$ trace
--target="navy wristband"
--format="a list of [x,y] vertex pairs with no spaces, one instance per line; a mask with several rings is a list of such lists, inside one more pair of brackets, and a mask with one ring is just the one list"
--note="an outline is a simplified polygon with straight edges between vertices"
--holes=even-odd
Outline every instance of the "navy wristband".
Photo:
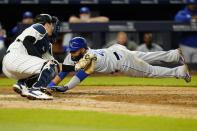
[[76,75],[80,80],[81,81],[82,81],[90,74],[88,74],[83,70],[81,70],[77,72]]
[[68,72],[60,72],[58,75],[62,81],[66,76],[67,76]]

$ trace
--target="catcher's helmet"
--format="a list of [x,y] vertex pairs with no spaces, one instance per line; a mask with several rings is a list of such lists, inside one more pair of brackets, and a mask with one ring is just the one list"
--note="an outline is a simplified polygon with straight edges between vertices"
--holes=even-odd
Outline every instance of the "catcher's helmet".
[[70,40],[69,45],[69,51],[72,51],[70,52],[75,51],[76,51],[82,48],[87,48],[87,44],[85,39],[81,37],[74,37],[74,38]]
[[48,14],[40,14],[36,16],[33,21],[35,23],[39,23],[43,25],[46,23],[52,23],[54,28],[53,31],[52,36],[53,42],[56,42],[56,38],[60,28],[60,22],[56,16],[52,16]]
[[39,23],[44,25],[46,23],[52,23],[52,17],[48,14],[40,14],[36,16],[33,21],[35,23]]

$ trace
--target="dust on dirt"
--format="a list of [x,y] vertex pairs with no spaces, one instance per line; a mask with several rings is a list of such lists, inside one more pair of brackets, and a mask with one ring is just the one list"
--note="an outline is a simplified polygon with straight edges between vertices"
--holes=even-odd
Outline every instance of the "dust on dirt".
[[52,109],[75,110],[84,110],[99,111],[111,113],[116,113],[137,115],[154,116],[166,116],[170,117],[193,118],[197,118],[197,88],[191,87],[144,87],[122,86],[79,86],[65,93],[53,93],[54,100],[48,101],[41,101],[37,100],[35,101],[31,101],[24,97],[22,97],[14,92],[11,87],[0,87],[0,108],[6,109],[7,108],[33,108]]

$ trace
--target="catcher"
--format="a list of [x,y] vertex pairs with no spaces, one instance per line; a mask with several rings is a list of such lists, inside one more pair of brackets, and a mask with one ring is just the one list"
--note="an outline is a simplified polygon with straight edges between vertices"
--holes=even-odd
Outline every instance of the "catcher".
[[[6,76],[13,79],[17,79],[18,81],[13,87],[14,91],[15,91],[23,96],[27,96],[28,99],[36,99],[40,100],[44,99],[46,100],[54,98],[48,94],[46,87],[55,76],[60,72],[68,72],[76,70],[74,66],[65,64],[58,63],[53,57],[52,52],[52,46],[49,40],[49,36],[50,37],[56,36],[58,28],[58,21],[57,17],[53,16],[53,17],[48,14],[41,14],[36,16],[34,20],[34,24],[24,30],[15,40],[9,47],[3,59],[3,71]],[[86,66],[82,64],[84,68]]]

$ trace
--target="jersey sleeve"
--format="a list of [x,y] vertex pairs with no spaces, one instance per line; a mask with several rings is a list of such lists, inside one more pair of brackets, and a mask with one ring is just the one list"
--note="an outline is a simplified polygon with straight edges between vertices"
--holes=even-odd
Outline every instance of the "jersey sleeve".
[[83,70],[79,70],[81,71],[78,71],[66,85],[69,89],[71,89],[75,87],[80,84],[83,80],[89,76],[89,74],[88,74]]
[[40,40],[45,36],[46,32],[46,30],[44,26],[40,24],[35,24],[31,26],[33,27],[33,29],[31,33],[33,34],[30,34],[36,38],[36,40]]
[[35,38],[31,36],[26,36],[28,37],[25,37],[24,41],[23,39],[23,44],[27,51],[29,55],[36,56],[41,58],[42,56],[34,46],[33,43],[35,42]]
[[16,39],[19,39],[20,41],[24,41],[25,38],[29,36],[36,38],[35,39],[34,45],[38,40],[41,40],[46,34],[46,30],[44,26],[40,24],[33,24],[33,25],[23,31]]

